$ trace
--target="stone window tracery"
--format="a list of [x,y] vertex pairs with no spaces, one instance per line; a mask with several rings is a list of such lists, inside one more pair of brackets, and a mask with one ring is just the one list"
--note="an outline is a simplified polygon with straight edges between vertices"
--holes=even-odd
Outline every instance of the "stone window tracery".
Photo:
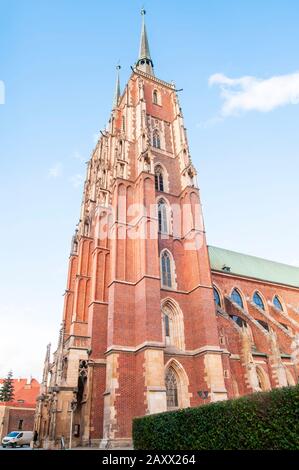
[[176,374],[172,367],[169,367],[166,373],[165,380],[166,389],[167,405],[167,409],[173,409],[178,408],[179,405],[178,400],[178,386]]
[[155,190],[163,192],[164,190],[164,179],[163,170],[160,165],[157,165],[155,168]]
[[156,129],[155,131],[154,129],[153,136],[153,147],[156,147],[154,148],[160,149],[161,147],[161,143],[159,131]]

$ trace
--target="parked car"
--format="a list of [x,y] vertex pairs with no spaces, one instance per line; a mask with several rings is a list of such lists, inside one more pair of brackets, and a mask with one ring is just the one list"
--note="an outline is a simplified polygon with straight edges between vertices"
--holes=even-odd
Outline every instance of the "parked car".
[[33,438],[33,431],[12,431],[6,436],[2,439],[2,447],[10,446],[14,447],[18,446],[22,447],[25,445],[29,445]]

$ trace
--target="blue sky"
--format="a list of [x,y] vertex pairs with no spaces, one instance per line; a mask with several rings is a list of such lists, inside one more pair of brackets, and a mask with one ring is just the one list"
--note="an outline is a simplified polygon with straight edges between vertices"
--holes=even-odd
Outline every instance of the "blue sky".
[[[50,340],[55,346],[61,318],[70,242],[79,214],[85,166],[94,145],[96,135],[105,125],[110,113],[115,80],[115,66],[120,60],[122,86],[126,81],[138,54],[141,1],[48,0],[0,0],[0,199],[2,218],[0,237],[1,268],[0,273],[0,376],[12,366],[15,376],[40,375],[46,345]],[[157,76],[167,81],[174,80],[178,88],[183,88],[180,97],[187,127],[192,158],[198,172],[208,243],[275,260],[299,265],[298,177],[299,157],[298,53],[299,33],[298,23],[299,5],[296,0],[274,1],[199,1],[149,0],[144,3],[151,51]],[[241,91],[239,103],[235,103],[235,91]]]

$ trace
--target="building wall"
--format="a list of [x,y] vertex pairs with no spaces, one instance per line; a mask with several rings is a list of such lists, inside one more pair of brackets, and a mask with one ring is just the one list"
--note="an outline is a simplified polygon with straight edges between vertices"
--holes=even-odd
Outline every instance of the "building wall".
[[20,426],[20,422],[22,419],[22,426],[20,430],[27,431],[33,431],[34,428],[35,410],[34,408],[27,408],[8,406],[0,406],[0,424],[1,422],[0,431],[0,441],[2,441],[2,438],[12,431],[18,431]]
[[[217,289],[221,298],[221,308],[229,315],[237,315],[246,321],[251,331],[251,343],[242,331],[232,320],[229,316],[217,315],[219,334],[222,344],[230,353],[226,366],[230,380],[228,380],[228,391],[229,397],[251,393],[256,390],[253,376],[250,372],[250,360],[252,366],[256,366],[264,371],[269,382],[268,386],[272,388],[287,385],[294,385],[298,380],[298,345],[296,339],[299,332],[299,315],[297,308],[299,301],[299,290],[295,288],[236,276],[236,275],[212,272],[213,284]],[[229,300],[233,288],[237,288],[242,297],[244,308],[240,309]],[[256,291],[264,301],[265,310],[257,308],[251,298]],[[277,294],[283,307],[283,312],[276,309],[273,304],[273,298]],[[255,321],[260,320],[268,324],[270,332],[266,330]],[[281,324],[288,326],[287,331]]]
[[[103,132],[88,164],[79,224],[73,238],[63,316],[58,348],[51,363],[47,352],[43,381],[36,414],[36,426],[45,447],[57,447],[62,435],[68,445],[71,418],[76,429],[80,426],[80,435],[73,434],[73,445],[122,446],[130,444],[133,417],[167,410],[167,371],[171,370],[177,382],[178,407],[194,406],[247,394],[262,388],[279,387],[296,380],[298,375],[294,332],[298,330],[298,314],[292,306],[299,305],[299,290],[211,272],[195,169],[192,164],[183,118],[174,86],[135,70],[118,104],[112,112],[107,130]],[[172,285],[166,287],[161,280],[161,255],[165,250],[170,254]],[[157,203],[163,197],[168,213],[168,233],[158,233]],[[249,300],[257,288],[268,301],[265,313],[258,310]],[[232,287],[238,287],[243,294],[244,308],[240,309],[229,299]],[[155,168],[157,164],[163,169],[164,188],[161,192],[155,188]],[[285,315],[276,311],[271,302],[274,294],[278,294],[286,306]],[[213,296],[213,282],[217,287],[222,299],[221,308],[216,308]],[[239,315],[248,326],[242,329],[231,319],[230,315]],[[165,311],[170,318],[171,334],[168,339],[165,332]],[[256,319],[267,320],[271,325],[271,332],[264,331]],[[160,149],[153,145],[153,134],[159,132]],[[153,91],[158,91],[158,104],[153,103]],[[290,327],[288,332],[280,325],[281,321]]]
[[[16,408],[14,409],[10,409],[9,415],[9,419],[8,432],[14,431],[19,429],[23,431],[33,431],[34,427],[34,421],[35,409],[29,409],[25,410],[25,409]],[[22,426],[20,422],[22,419]]]

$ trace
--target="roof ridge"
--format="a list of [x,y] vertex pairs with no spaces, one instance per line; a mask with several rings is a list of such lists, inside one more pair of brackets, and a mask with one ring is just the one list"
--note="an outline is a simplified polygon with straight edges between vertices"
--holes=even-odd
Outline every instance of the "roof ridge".
[[297,266],[286,263],[281,262],[258,256],[244,253],[237,251],[212,245],[208,245],[208,248],[216,249],[244,256],[268,262],[273,263],[284,266],[292,268],[297,269],[299,270],[299,266]]

